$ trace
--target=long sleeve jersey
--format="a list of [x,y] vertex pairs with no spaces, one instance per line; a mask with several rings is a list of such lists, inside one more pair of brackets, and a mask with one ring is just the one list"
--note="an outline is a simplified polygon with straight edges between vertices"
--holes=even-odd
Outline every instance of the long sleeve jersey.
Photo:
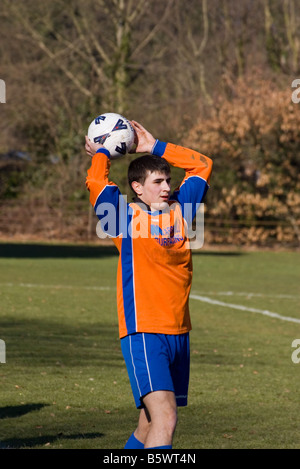
[[212,165],[211,159],[195,151],[179,146],[157,140],[152,150],[152,154],[165,158],[170,164],[185,170],[185,176],[180,186],[171,196],[166,209],[159,211],[151,211],[150,207],[142,204],[137,201],[127,204],[117,185],[109,180],[110,161],[108,152],[104,149],[99,150],[93,157],[85,184],[90,192],[90,201],[103,226],[112,238],[119,252],[119,259],[117,277],[117,301],[120,338],[136,332],[172,334],[181,334],[192,330],[188,302],[192,279],[192,260],[186,228],[191,222],[208,189]]

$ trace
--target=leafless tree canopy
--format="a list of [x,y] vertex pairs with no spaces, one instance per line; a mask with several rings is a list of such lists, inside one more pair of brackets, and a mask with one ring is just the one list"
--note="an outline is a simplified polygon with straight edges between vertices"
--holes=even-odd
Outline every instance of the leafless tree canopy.
[[[299,106],[291,101],[291,83],[300,73],[300,4],[295,0],[70,0],[1,0],[0,77],[6,83],[6,103],[0,103],[0,152],[3,156],[12,150],[26,151],[31,157],[30,164],[3,158],[0,162],[0,230],[2,234],[17,235],[17,228],[7,221],[11,212],[17,219],[20,200],[30,211],[39,209],[49,217],[49,226],[40,229],[43,236],[84,238],[91,235],[91,213],[87,213],[87,196],[84,185],[85,172],[89,163],[83,149],[84,136],[93,117],[104,112],[118,112],[141,122],[159,138],[195,148],[212,156],[215,162],[211,193],[207,202],[207,216],[219,221],[219,227],[214,221],[210,233],[212,242],[224,242],[229,235],[232,242],[264,242],[269,240],[299,243],[299,163]],[[112,176],[126,194],[126,177],[127,159],[112,166]],[[180,180],[182,173],[174,171],[174,185]],[[226,232],[225,218],[233,229]],[[71,219],[76,206],[76,222]],[[249,241],[249,223],[253,232]]]

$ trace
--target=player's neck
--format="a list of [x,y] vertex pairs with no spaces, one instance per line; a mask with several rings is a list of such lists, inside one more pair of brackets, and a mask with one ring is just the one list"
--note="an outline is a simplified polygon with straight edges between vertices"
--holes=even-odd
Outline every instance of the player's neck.
[[166,209],[168,205],[168,203],[156,203],[158,204],[153,203],[153,205],[149,205],[147,202],[143,201],[140,197],[137,196],[133,198],[133,201],[138,204],[145,210],[149,212],[164,212]]
[[144,208],[145,207],[146,209],[148,211],[153,211],[153,210],[150,205],[143,201],[140,197],[136,196],[133,199],[134,202],[140,205],[144,206],[144,207],[141,207]]

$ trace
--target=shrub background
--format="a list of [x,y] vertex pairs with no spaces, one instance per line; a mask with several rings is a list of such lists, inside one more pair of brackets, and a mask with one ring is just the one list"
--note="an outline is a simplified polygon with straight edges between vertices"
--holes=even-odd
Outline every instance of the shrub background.
[[[292,81],[299,76],[300,30],[300,6],[295,0],[227,0],[191,0],[187,3],[180,0],[159,1],[105,0],[39,1],[3,0],[0,14],[1,24],[0,40],[1,77],[6,83],[6,103],[0,106],[0,234],[1,238],[95,241],[95,218],[88,203],[88,195],[84,185],[86,170],[90,163],[84,152],[84,137],[91,119],[100,113],[114,111],[141,122],[160,139],[192,147],[214,158],[214,169],[206,210],[206,242],[210,244],[239,244],[249,246],[286,246],[299,247],[300,236],[299,217],[299,104],[292,103]],[[127,186],[126,172],[131,156],[113,165],[111,175],[124,194],[131,195]],[[174,187],[180,182],[182,171],[173,170]]]

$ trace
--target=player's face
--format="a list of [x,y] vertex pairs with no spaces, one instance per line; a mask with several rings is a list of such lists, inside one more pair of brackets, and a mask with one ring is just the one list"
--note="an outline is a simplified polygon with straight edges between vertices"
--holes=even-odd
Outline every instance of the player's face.
[[138,194],[140,199],[148,205],[155,210],[161,210],[165,208],[169,199],[170,193],[171,188],[170,187],[171,179],[170,174],[161,173],[157,172],[152,173],[148,174],[143,185],[140,185],[140,193]]

